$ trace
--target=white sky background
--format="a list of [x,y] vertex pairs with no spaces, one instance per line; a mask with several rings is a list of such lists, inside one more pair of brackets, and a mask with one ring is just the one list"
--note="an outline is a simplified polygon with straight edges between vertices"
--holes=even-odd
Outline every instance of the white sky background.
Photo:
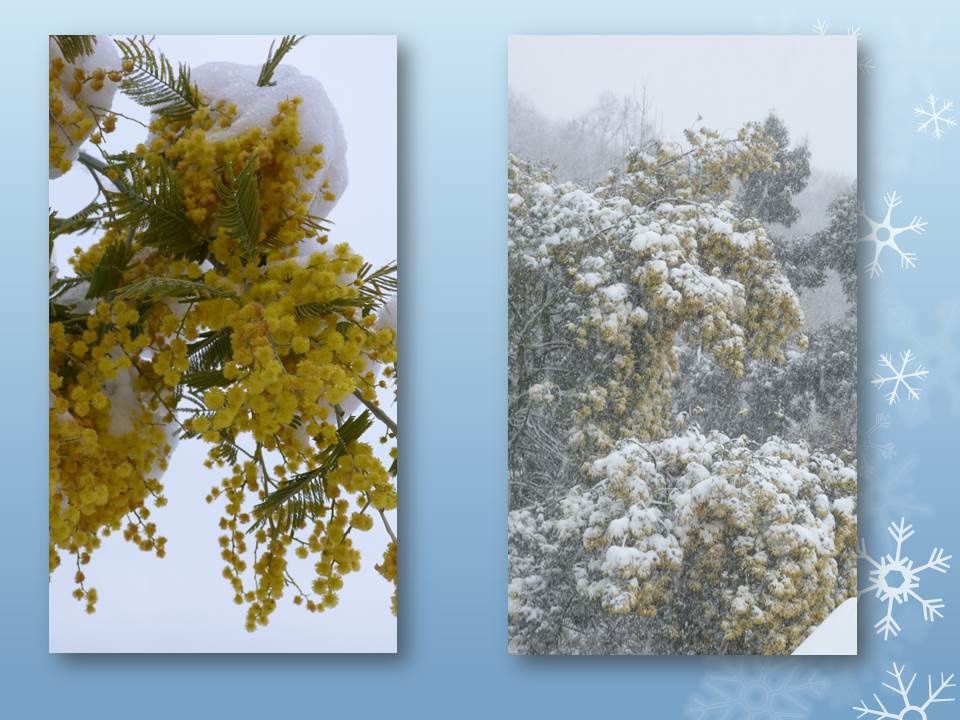
[[[73,572],[68,559],[53,575],[49,591],[49,645],[52,652],[396,652],[396,620],[389,611],[393,587],[374,570],[389,539],[377,519],[371,532],[351,534],[363,557],[363,570],[346,576],[338,607],[316,615],[283,599],[267,625],[250,634],[244,630],[245,608],[232,603],[233,592],[221,573],[223,565],[217,540],[221,504],[208,505],[203,499],[222,474],[202,467],[206,446],[197,440],[180,443],[162,480],[170,504],[151,511],[159,533],[168,537],[167,556],[162,560],[141,551],[117,534],[105,540],[85,569],[88,585],[98,589],[97,613],[89,617],[71,596]],[[283,61],[320,80],[340,115],[348,145],[349,184],[331,214],[331,242],[348,242],[376,267],[396,259],[396,39],[392,36],[318,36],[305,38]],[[209,61],[227,61],[259,66],[265,60],[272,36],[157,36],[154,46],[174,61],[196,66]],[[88,173],[76,163],[70,172],[50,184],[50,205],[64,216],[84,206],[96,192]],[[107,150],[132,149],[147,133],[140,125],[119,118],[116,132],[107,136]],[[92,233],[76,239],[59,238],[53,257],[64,274],[74,244],[88,245],[97,239]],[[288,559],[295,577],[309,585],[315,560],[299,561],[291,552]],[[112,109],[146,121],[146,112],[118,92]],[[396,418],[391,395],[382,404]],[[391,513],[391,524],[397,529],[395,513]],[[370,441],[380,448],[371,432]]]
[[641,94],[644,86],[664,138],[682,142],[682,131],[692,126],[700,114],[704,125],[731,135],[747,121],[763,119],[773,109],[789,127],[792,142],[808,138],[812,166],[856,178],[856,38],[848,36],[637,36],[514,36],[509,43],[509,89],[525,97],[546,117],[557,122],[570,119],[591,108],[605,90],[619,96]]

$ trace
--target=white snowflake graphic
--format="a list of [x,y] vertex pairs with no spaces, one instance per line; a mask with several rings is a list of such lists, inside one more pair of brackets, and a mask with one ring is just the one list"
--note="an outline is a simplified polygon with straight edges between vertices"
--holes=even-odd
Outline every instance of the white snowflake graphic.
[[769,666],[758,666],[741,662],[733,670],[708,675],[702,684],[700,693],[692,696],[686,708],[686,716],[694,720],[803,720],[810,716],[809,699],[821,697],[825,692],[829,683],[814,672],[807,673],[792,669],[786,672],[773,672]]
[[955,697],[944,697],[943,693],[950,688],[954,687],[953,674],[946,676],[941,672],[939,685],[934,689],[933,678],[928,675],[927,697],[921,705],[915,704],[910,697],[911,690],[917,677],[915,673],[910,677],[909,681],[905,681],[905,665],[898,666],[894,661],[892,665],[893,669],[887,671],[896,685],[884,682],[883,686],[898,696],[897,705],[888,709],[875,692],[873,698],[877,708],[869,706],[862,698],[859,705],[852,708],[860,713],[857,717],[862,718],[869,716],[881,720],[929,720],[928,709],[935,704],[955,701]]
[[907,525],[902,518],[900,523],[891,523],[888,530],[896,545],[895,555],[888,554],[875,560],[867,553],[865,540],[861,538],[857,556],[872,566],[868,576],[870,584],[859,591],[858,595],[873,593],[876,598],[886,605],[885,616],[874,625],[878,634],[883,633],[885,641],[890,635],[897,636],[902,629],[893,616],[894,604],[902,604],[914,598],[921,606],[924,620],[931,622],[942,615],[941,610],[945,605],[941,598],[926,599],[917,592],[921,583],[921,574],[929,569],[945,574],[949,568],[950,555],[944,555],[943,548],[934,548],[927,562],[918,566],[910,558],[903,554],[903,543],[914,534],[912,525]]
[[[859,41],[863,38],[860,26],[850,26],[848,30],[848,35],[856,38],[858,42],[858,68],[862,73],[867,73],[875,69],[875,66],[870,58],[863,55],[859,52]],[[815,35],[826,36],[829,31],[829,24],[823,20],[818,18],[812,26],[812,30]]]
[[882,431],[889,429],[891,425],[890,416],[884,413],[880,413],[875,416],[874,422],[865,430],[865,446],[868,456],[878,458],[881,460],[889,460],[896,456],[896,447],[894,443],[889,441],[884,442],[879,440],[878,437]]
[[900,367],[895,366],[891,354],[881,354],[879,363],[883,371],[876,373],[872,382],[878,389],[883,390],[887,383],[892,383],[892,388],[884,395],[891,406],[900,400],[900,387],[906,388],[908,399],[918,400],[920,396],[920,389],[917,384],[925,380],[929,372],[923,365],[918,362],[911,350],[900,353]]
[[874,257],[868,265],[867,270],[870,277],[878,277],[883,271],[880,261],[883,251],[889,247],[900,256],[902,268],[911,268],[916,266],[916,254],[905,252],[898,244],[897,237],[903,233],[910,232],[921,235],[925,230],[927,223],[916,215],[908,226],[896,227],[892,224],[892,218],[893,210],[901,204],[902,200],[894,190],[884,196],[886,211],[882,220],[878,221],[874,220],[861,211],[861,216],[869,227],[868,234],[860,238],[860,242],[874,243]]
[[914,107],[914,112],[918,119],[917,132],[926,133],[928,129],[931,130],[934,138],[940,140],[948,129],[957,125],[956,120],[952,117],[953,101],[942,100],[938,103],[937,98],[932,94],[927,97],[926,105],[921,104]]

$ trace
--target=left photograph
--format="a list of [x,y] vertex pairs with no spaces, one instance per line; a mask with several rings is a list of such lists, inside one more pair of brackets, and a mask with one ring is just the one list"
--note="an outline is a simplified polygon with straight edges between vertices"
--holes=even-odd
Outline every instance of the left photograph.
[[398,459],[396,38],[392,36],[151,36],[53,35],[49,39],[49,650],[54,653],[157,652],[397,652]]

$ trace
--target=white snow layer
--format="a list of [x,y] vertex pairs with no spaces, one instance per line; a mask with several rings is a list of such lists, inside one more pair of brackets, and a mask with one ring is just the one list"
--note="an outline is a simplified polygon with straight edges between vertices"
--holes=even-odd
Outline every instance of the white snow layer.
[[792,654],[797,655],[857,655],[857,597],[848,599],[839,605],[819,626],[815,628],[807,638]]
[[[108,71],[120,70],[120,57],[113,41],[107,35],[97,35],[94,53],[87,55],[81,55],[72,63],[65,62],[61,75],[61,86],[65,88],[72,84],[74,70],[78,67],[89,73],[98,68]],[[78,98],[89,107],[96,116],[101,117],[111,108],[118,84],[106,78],[101,90],[93,90],[90,83],[84,83]],[[77,158],[82,143],[75,143],[57,124],[53,128],[59,140],[66,148],[65,156],[71,161]],[[71,113],[77,111],[78,105],[65,91],[61,91],[60,98],[64,106],[64,112]],[[50,58],[64,58],[52,36],[49,40]],[[55,179],[64,174],[61,170],[51,165],[49,169],[49,179]]]
[[[229,128],[210,130],[207,136],[212,141],[222,140],[241,134],[254,127],[269,129],[272,118],[276,115],[278,102],[298,96],[303,100],[299,114],[299,125],[301,140],[298,150],[306,154],[316,145],[323,145],[324,168],[312,179],[303,181],[302,189],[315,197],[309,208],[312,214],[326,219],[347,186],[348,176],[346,157],[347,144],[339,116],[320,81],[288,65],[279,66],[273,75],[274,85],[261,87],[257,84],[262,67],[226,62],[211,62],[196,67],[192,72],[192,78],[203,95],[212,101],[223,100],[236,104],[239,113]],[[325,199],[325,192],[333,193],[334,200]]]

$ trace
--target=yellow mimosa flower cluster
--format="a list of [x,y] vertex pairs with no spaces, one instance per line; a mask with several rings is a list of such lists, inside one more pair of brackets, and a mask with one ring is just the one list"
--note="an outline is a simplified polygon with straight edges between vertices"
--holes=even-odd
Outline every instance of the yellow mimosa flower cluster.
[[[159,478],[166,466],[171,445],[165,428],[171,419],[172,391],[157,384],[154,365],[140,355],[150,345],[151,333],[159,330],[169,309],[159,308],[144,317],[124,301],[100,302],[89,316],[50,323],[50,570],[57,568],[64,553],[75,556],[77,567],[87,563],[103,537],[123,528],[123,535],[143,549],[164,557],[166,539],[157,534],[146,503],[152,499],[157,507],[166,504]],[[84,587],[80,574],[77,599],[86,599],[88,610],[92,612],[97,595]]]
[[[77,557],[77,595],[91,611],[97,595],[79,570],[106,535],[118,530],[141,547],[163,557],[167,541],[158,535],[145,503],[153,496],[162,505],[160,478],[172,446],[167,431],[210,444],[207,466],[227,471],[206,499],[223,505],[219,525],[223,572],[238,604],[247,605],[246,629],[264,625],[290,587],[293,603],[315,612],[335,607],[346,574],[360,569],[361,557],[351,538],[382,521],[391,540],[378,571],[396,585],[396,537],[384,514],[396,508],[396,448],[391,446],[389,470],[361,437],[373,423],[385,420],[376,393],[396,383],[396,331],[378,321],[386,298],[381,284],[396,268],[378,276],[347,244],[330,245],[323,221],[310,215],[314,195],[302,188],[324,168],[324,145],[301,148],[301,97],[280,100],[270,122],[232,133],[238,106],[200,94],[200,106],[189,116],[154,114],[147,139],[121,161],[104,153],[105,163],[81,159],[117,187],[106,195],[102,239],[70,260],[78,278],[86,278],[97,301],[50,301],[63,317],[51,322],[51,460],[50,483],[51,571],[65,552]],[[396,426],[387,418],[381,442],[396,443]],[[313,562],[312,576],[301,584],[304,561]],[[51,96],[60,73],[51,66]],[[323,200],[333,200],[329,187],[320,185]]]

